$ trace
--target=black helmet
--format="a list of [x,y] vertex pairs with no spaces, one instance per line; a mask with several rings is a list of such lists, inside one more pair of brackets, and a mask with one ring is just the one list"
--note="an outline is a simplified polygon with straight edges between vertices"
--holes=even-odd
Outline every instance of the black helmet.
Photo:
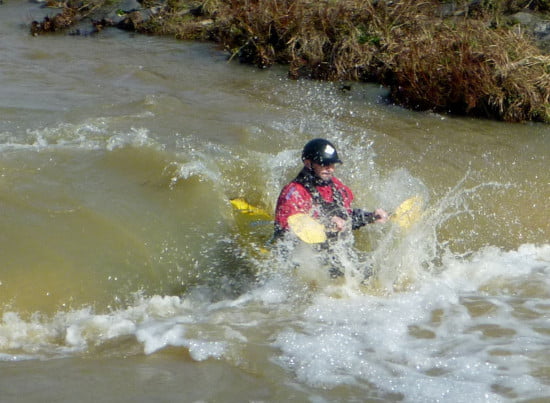
[[310,141],[305,145],[302,154],[302,160],[308,159],[312,161],[321,165],[328,165],[336,163],[342,163],[338,156],[337,152],[333,144],[327,140],[319,138]]

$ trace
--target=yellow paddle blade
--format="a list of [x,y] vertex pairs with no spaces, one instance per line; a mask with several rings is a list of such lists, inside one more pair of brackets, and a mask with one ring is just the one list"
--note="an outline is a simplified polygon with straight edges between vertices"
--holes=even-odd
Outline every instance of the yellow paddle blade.
[[239,213],[255,216],[255,218],[260,219],[264,219],[271,220],[272,216],[266,211],[258,207],[253,206],[243,199],[241,198],[230,199],[231,203],[234,208],[239,211]]
[[288,218],[288,223],[291,230],[303,241],[310,244],[317,243],[323,243],[327,239],[324,225],[319,222],[307,214],[294,214]]
[[403,228],[408,228],[420,219],[423,201],[420,196],[414,196],[401,203],[391,217],[391,220],[398,223],[399,226]]

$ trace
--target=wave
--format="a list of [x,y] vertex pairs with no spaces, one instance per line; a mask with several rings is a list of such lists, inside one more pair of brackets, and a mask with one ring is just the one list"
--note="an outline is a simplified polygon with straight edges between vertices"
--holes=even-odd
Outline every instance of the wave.
[[[50,318],[37,314],[25,321],[15,312],[4,312],[0,329],[1,360],[17,360],[88,354],[103,354],[107,345],[108,355],[149,354],[172,348],[185,350],[192,360],[221,359],[238,366],[240,361],[253,360],[255,342],[263,345],[263,352],[287,371],[294,372],[300,381],[314,387],[333,387],[344,385],[369,389],[371,384],[384,391],[407,396],[407,401],[419,401],[437,396],[454,400],[468,396],[484,396],[497,402],[499,398],[494,389],[506,388],[523,397],[538,396],[549,391],[540,372],[547,366],[545,355],[548,342],[547,316],[550,297],[550,245],[526,244],[511,252],[492,247],[483,248],[466,259],[446,255],[439,273],[424,277],[408,289],[376,295],[346,284],[313,290],[285,275],[274,273],[238,298],[213,301],[208,287],[198,287],[185,296],[135,295],[135,300],[130,306],[104,314],[96,314],[92,308],[57,313]],[[344,291],[335,292],[335,287],[349,287]],[[258,342],[258,330],[263,336]]]

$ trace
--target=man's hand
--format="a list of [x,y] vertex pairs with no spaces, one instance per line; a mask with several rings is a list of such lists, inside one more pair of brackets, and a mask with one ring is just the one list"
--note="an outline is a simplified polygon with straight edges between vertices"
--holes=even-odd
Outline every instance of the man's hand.
[[383,223],[387,222],[389,218],[389,217],[388,213],[384,210],[380,208],[377,208],[374,212],[374,218],[375,218],[374,222]]
[[333,224],[331,230],[334,232],[340,232],[344,230],[346,226],[346,220],[345,220],[342,218],[337,216],[333,216],[331,219],[331,223]]

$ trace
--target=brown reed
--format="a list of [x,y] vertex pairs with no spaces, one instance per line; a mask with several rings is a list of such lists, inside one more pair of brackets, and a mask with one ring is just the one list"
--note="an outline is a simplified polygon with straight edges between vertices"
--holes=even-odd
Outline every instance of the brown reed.
[[463,0],[452,2],[460,9],[448,17],[442,14],[442,0],[165,0],[149,20],[131,20],[130,28],[140,32],[169,35],[184,39],[214,40],[230,53],[230,58],[265,68],[277,63],[288,65],[290,78],[305,77],[324,80],[355,80],[381,83],[389,88],[393,102],[415,109],[488,117],[513,122],[530,120],[550,122],[550,57],[541,53],[530,36],[516,26],[508,25],[503,13],[528,8],[541,11],[550,10],[550,0],[484,0],[477,2]]

